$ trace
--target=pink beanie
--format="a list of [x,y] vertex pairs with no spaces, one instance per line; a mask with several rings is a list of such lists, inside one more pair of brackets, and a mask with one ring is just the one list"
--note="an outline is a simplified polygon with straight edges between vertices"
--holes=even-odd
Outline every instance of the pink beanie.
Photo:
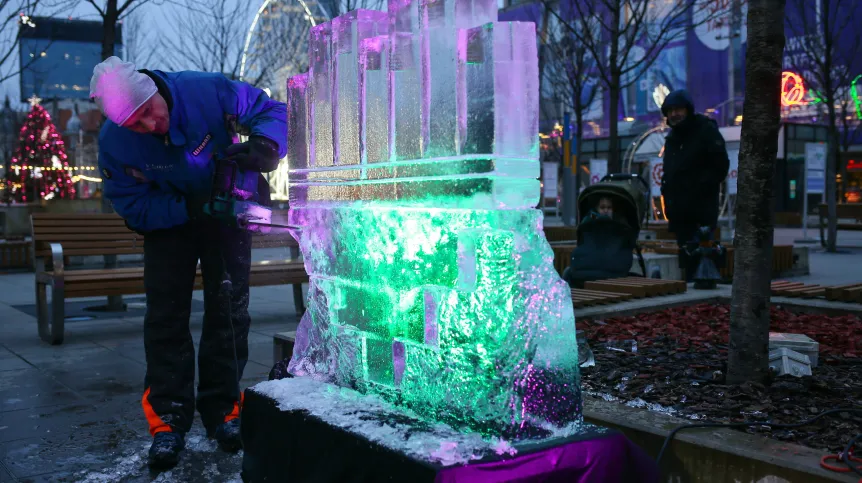
[[104,115],[113,122],[120,126],[157,92],[156,84],[150,77],[137,71],[133,63],[123,61],[117,57],[113,56],[97,65],[94,69],[90,84],[90,95]]

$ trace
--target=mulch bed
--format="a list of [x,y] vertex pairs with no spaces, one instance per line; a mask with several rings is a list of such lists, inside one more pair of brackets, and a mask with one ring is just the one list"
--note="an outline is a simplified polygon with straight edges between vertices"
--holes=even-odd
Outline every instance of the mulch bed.
[[[769,421],[773,423],[798,423],[829,409],[851,407],[862,408],[862,320],[852,315],[836,317],[793,313],[776,306],[771,309],[771,331],[805,334],[820,343],[819,366],[813,369],[813,376],[801,378],[786,376],[773,378],[765,384],[751,383],[728,385],[725,380],[730,311],[727,304],[702,304],[625,317],[598,320],[578,319],[578,328],[584,330],[596,361],[595,367],[582,368],[582,385],[587,393],[613,396],[640,405],[649,403],[672,409],[680,416],[711,422]],[[764,425],[744,430],[834,453],[841,450],[852,437],[862,432],[862,413],[840,413],[796,429],[772,430]],[[631,347],[623,340],[637,340],[637,352],[608,349],[608,346]]]

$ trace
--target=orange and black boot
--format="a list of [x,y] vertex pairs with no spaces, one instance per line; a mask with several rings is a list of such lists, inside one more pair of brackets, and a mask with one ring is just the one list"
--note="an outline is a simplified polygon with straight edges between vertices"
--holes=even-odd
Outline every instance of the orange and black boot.
[[155,434],[148,455],[148,462],[149,466],[155,469],[170,469],[177,465],[181,453],[185,447],[184,437],[181,432],[163,431]]
[[213,433],[213,437],[216,441],[222,450],[231,453],[235,453],[242,449],[242,444],[240,430],[240,418],[233,418],[219,425]]

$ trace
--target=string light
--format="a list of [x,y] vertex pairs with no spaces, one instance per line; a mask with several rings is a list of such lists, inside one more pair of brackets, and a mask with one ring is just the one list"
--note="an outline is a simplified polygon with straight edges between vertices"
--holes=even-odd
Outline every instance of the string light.
[[37,197],[47,200],[54,198],[72,198],[76,192],[70,174],[75,168],[69,164],[63,140],[51,121],[51,117],[40,103],[41,99],[35,94],[29,99],[31,110],[19,131],[18,145],[9,165],[6,186],[14,200],[20,202],[32,201],[28,194],[37,194]]
[[72,181],[74,182],[83,181],[87,181],[92,182],[99,183],[103,182],[101,178],[90,177],[85,175],[76,175],[72,177]]

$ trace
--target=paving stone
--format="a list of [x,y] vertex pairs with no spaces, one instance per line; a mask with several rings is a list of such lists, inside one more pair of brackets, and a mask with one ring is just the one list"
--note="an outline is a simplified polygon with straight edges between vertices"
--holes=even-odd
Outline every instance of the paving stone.
[[0,482],[14,482],[18,481],[16,477],[15,479],[12,475],[5,467],[1,462],[0,465]]
[[0,443],[36,437],[46,437],[52,434],[60,434],[75,430],[97,426],[116,421],[114,415],[88,402],[82,401],[78,404],[49,406],[11,411],[0,413],[3,422],[0,426]]
[[0,372],[5,371],[14,371],[32,368],[33,367],[24,360],[7,349],[0,347]]
[[71,390],[60,383],[46,376],[36,369],[30,369],[16,371],[6,371],[0,372],[0,414],[8,411],[53,406],[61,404],[76,404],[82,402],[81,397]]
[[15,477],[21,478],[44,474],[46,469],[58,471],[72,471],[103,468],[109,465],[124,447],[126,442],[140,440],[139,434],[118,423],[106,423],[96,429],[84,428],[72,432],[53,434],[43,437],[32,438],[0,443],[0,450],[4,463]]
[[98,364],[87,364],[77,367],[68,365],[56,368],[45,369],[44,373],[80,395],[86,400],[95,402],[109,400],[113,397],[130,394],[140,395],[146,369],[144,365],[119,356],[112,352],[112,360]]
[[96,357],[109,355],[112,351],[88,341],[77,344],[68,346],[64,345],[54,346],[43,344],[25,347],[7,346],[14,353],[34,366],[40,369],[50,367],[68,365],[81,365],[86,363]]

